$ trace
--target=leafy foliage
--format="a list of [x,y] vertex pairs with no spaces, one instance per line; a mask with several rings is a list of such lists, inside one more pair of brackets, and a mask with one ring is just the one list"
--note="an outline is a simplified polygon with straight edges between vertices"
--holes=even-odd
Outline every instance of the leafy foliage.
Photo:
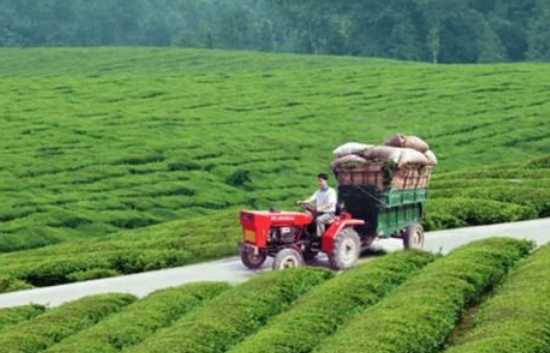
[[108,316],[117,312],[134,301],[135,297],[125,294],[109,294],[90,297],[64,305],[58,308],[51,310],[44,314],[11,327],[0,334],[0,353],[31,353],[40,352],[66,338],[95,324]]
[[465,172],[454,172],[437,175],[434,179],[429,193],[430,199],[427,204],[425,226],[428,230],[475,225],[510,222],[550,216],[550,174],[546,165],[548,156],[534,160],[507,165],[487,167]]
[[427,266],[418,276],[414,277],[379,304],[350,320],[348,324],[325,342],[316,351],[333,353],[344,352],[348,353],[369,351],[381,353],[388,352],[394,353],[439,352],[454,328],[463,310],[468,306],[476,303],[484,293],[496,286],[519,260],[529,254],[533,245],[529,242],[503,238],[494,238],[473,243],[460,248]]
[[11,275],[5,275],[0,278],[0,293],[11,292],[28,289],[34,288],[34,286],[30,284],[23,280],[17,278]]
[[412,250],[385,256],[336,276],[324,269],[302,268],[263,274],[235,287],[222,283],[199,283],[161,291],[136,302],[134,297],[120,294],[91,297],[47,311],[40,307],[24,307],[0,311],[0,352],[80,352],[87,353],[148,352],[199,352],[218,353],[227,352],[365,352],[440,352],[466,309],[476,307],[482,298],[490,298],[482,304],[473,328],[453,341],[447,352],[543,352],[548,345],[548,283],[544,275],[549,267],[549,245],[531,255],[533,244],[527,241],[493,237],[464,246],[443,257]]
[[301,268],[269,273],[253,279],[229,291],[225,292],[207,304],[196,310],[141,344],[128,351],[133,353],[148,352],[146,353],[165,352],[222,353],[265,325],[268,319],[286,310],[291,303],[317,285],[331,277],[331,273],[325,270],[308,268]]
[[[548,214],[549,170],[545,163],[550,138],[543,115],[550,113],[545,78],[550,72],[542,65],[440,67],[368,59],[149,48],[43,49],[2,49],[0,65],[2,107],[0,141],[2,164],[0,168],[0,252],[16,252],[0,255],[0,292],[184,265],[236,254],[241,233],[236,212],[240,208],[266,209],[274,205],[283,210],[316,188],[314,175],[327,169],[333,147],[347,141],[380,142],[397,131],[425,137],[442,160],[431,186],[426,224],[429,229],[538,217]],[[473,200],[483,199],[478,208]],[[466,208],[457,212],[457,204]],[[523,163],[537,157],[537,162]]]
[[31,0],[1,0],[0,5],[4,10],[0,15],[0,46],[92,46],[121,45],[176,46],[202,48],[245,49],[320,54],[361,55],[446,63],[497,62],[550,59],[550,49],[548,45],[550,13],[543,1],[533,0],[477,3],[453,0],[426,1],[412,0],[371,1],[287,0],[207,0],[201,1],[179,0],[97,0],[92,3],[82,0],[49,0],[37,4]]
[[[234,212],[212,217],[197,218],[193,220],[173,222],[169,224],[141,229],[111,237],[73,242],[22,252],[6,254],[0,258],[0,277],[0,292],[11,291],[32,285],[39,286],[46,286],[75,281],[123,274],[127,274],[189,264],[203,260],[232,256],[235,252],[239,231]],[[193,234],[188,234],[188,230],[193,230]],[[220,228],[213,228],[213,224]]]
[[550,245],[546,245],[525,261],[507,278],[503,285],[482,307],[476,318],[476,326],[445,353],[488,353],[492,352],[513,353],[531,353],[548,351],[550,346],[550,298],[548,294],[550,290],[549,272],[550,268]]
[[489,224],[512,222],[521,220],[537,218],[539,214],[533,207],[526,206],[522,206],[512,203],[502,202],[481,198],[469,198],[452,197],[448,198],[436,198],[428,202],[426,210],[426,218],[424,225],[426,230],[433,230]]
[[459,190],[439,191],[433,192],[433,197],[448,197],[452,195],[468,197],[474,197],[482,199],[490,199],[502,202],[510,202],[530,207],[536,210],[538,215],[542,217],[550,216],[550,190],[543,187],[523,187],[519,184],[514,186],[500,187],[496,186],[487,188],[487,187],[482,188],[472,187]]
[[332,334],[354,314],[377,303],[407,279],[416,274],[418,270],[434,260],[433,256],[427,253],[412,251],[407,251],[383,257],[351,270],[339,276],[318,286],[302,297],[286,312],[273,318],[260,331],[232,349],[231,353],[261,352],[266,353],[302,353],[311,352],[323,338]]
[[159,329],[169,326],[175,321],[231,287],[225,283],[198,283],[156,292],[141,300],[129,306],[122,312],[102,321],[91,328],[74,335],[49,349],[46,353],[71,353],[75,352],[84,353],[116,353],[138,344],[151,336]]
[[33,318],[41,314],[45,311],[44,307],[36,305],[29,305],[25,306],[16,307],[12,308],[0,309],[0,332],[1,332],[14,325],[19,323]]
[[[267,208],[275,204],[289,205],[315,188],[314,174],[327,169],[333,147],[350,140],[380,142],[397,130],[425,137],[442,158],[438,173],[533,158],[546,154],[549,136],[540,117],[548,112],[544,65],[460,67],[460,81],[455,80],[456,68],[361,59],[147,48],[55,49],[1,49],[0,76],[8,78],[0,86],[3,101],[0,184],[3,201],[0,210],[0,253],[55,244],[84,236],[95,237],[241,207]],[[372,76],[379,78],[380,85],[368,83]],[[427,115],[444,119],[425,120]],[[440,82],[442,86],[432,86],[429,82]]]

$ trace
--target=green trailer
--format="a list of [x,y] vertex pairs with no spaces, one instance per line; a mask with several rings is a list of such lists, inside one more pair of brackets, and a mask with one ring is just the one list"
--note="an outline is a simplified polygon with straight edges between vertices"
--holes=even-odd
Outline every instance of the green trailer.
[[339,201],[347,212],[351,213],[355,219],[362,219],[366,224],[355,229],[363,239],[364,247],[368,247],[375,238],[399,238],[403,240],[405,248],[422,248],[424,243],[424,234],[420,223],[423,217],[425,204],[427,197],[427,188],[400,190],[380,190],[377,186],[371,185],[362,186],[354,185],[340,185],[338,189]]

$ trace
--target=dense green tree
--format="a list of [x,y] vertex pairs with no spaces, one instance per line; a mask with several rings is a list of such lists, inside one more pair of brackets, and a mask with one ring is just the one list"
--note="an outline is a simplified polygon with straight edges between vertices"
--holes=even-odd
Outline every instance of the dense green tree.
[[393,58],[407,60],[422,60],[437,63],[462,63],[534,60],[550,61],[550,14],[550,0],[293,0],[39,0],[0,0],[0,46],[71,46],[138,45],[234,49],[340,55],[358,55]]
[[503,62],[508,61],[506,50],[502,44],[500,39],[498,36],[488,23],[483,27],[483,33],[480,39],[479,58],[478,56],[477,62],[482,63]]
[[393,58],[407,60],[421,60],[422,56],[422,44],[419,38],[416,27],[408,16],[405,16],[400,19],[392,29],[389,39],[389,56]]
[[430,28],[427,39],[429,51],[430,51],[431,59],[434,64],[438,64],[441,50],[441,41],[439,23]]
[[260,21],[258,31],[258,38],[255,47],[257,47],[259,50],[268,52],[273,51],[275,47],[274,27],[272,21],[268,19],[264,19]]
[[550,61],[550,9],[544,8],[531,22],[529,29],[528,43],[529,47],[527,54],[527,58],[530,60],[541,61]]

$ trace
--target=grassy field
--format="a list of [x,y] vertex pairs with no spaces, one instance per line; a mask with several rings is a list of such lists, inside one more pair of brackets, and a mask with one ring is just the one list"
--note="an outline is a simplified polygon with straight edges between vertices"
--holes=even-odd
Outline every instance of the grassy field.
[[431,229],[549,216],[548,190],[550,176],[548,159],[526,165],[526,161],[550,155],[550,109],[550,66],[541,64],[462,66],[439,66],[370,59],[147,48],[96,48],[92,49],[0,49],[0,198],[0,252],[10,253],[0,256],[0,291],[28,285],[44,285],[173,266],[234,254],[239,233],[236,212],[239,208],[291,207],[293,201],[311,193],[315,187],[314,175],[328,168],[334,146],[353,140],[378,143],[398,131],[426,138],[442,162],[436,171],[425,227]]
[[[232,352],[347,352],[437,353],[444,352],[506,352],[525,353],[546,352],[550,346],[548,330],[548,282],[539,279],[548,272],[549,245],[532,253],[533,243],[505,238],[493,238],[472,243],[457,249],[444,257],[418,251],[405,251],[381,257],[338,275],[324,269],[304,267],[260,275],[241,285],[232,286],[222,283],[199,283],[161,291],[139,300],[128,295],[114,294],[87,298],[52,309],[41,309],[6,325],[0,337],[0,352],[49,353],[76,352],[92,353],[143,352],[215,353]],[[38,309],[29,307],[9,309],[18,313]],[[465,325],[471,319],[476,324]]]

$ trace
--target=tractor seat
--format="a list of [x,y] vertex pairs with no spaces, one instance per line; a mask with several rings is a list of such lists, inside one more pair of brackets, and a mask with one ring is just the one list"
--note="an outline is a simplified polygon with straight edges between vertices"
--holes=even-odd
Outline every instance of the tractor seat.
[[340,220],[340,217],[345,210],[344,205],[344,204],[340,202],[341,203],[337,203],[336,208],[334,215],[335,215],[335,219],[331,221],[328,223],[326,224],[332,224],[337,221]]
[[335,215],[337,217],[341,216],[342,214],[345,210],[345,206],[343,202],[338,202],[336,206]]

